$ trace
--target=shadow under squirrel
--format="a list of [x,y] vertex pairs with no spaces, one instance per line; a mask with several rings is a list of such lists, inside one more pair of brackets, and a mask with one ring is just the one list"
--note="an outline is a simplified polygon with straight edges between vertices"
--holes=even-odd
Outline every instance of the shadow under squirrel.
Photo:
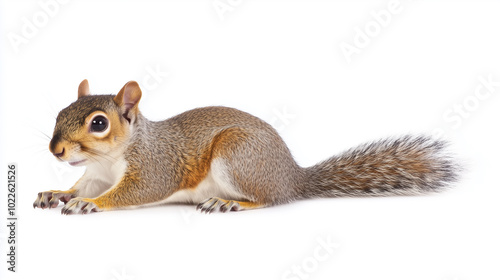
[[63,214],[85,213],[174,202],[195,204],[203,212],[219,211],[223,212],[258,208],[287,203],[297,200],[318,197],[412,195],[442,190],[457,178],[457,166],[445,152],[446,142],[423,136],[405,136],[398,139],[388,139],[359,146],[308,168],[298,166],[283,140],[269,124],[254,116],[236,109],[224,107],[209,107],[193,109],[163,121],[155,122],[147,120],[139,111],[138,104],[142,94],[138,84],[132,80],[124,85],[117,95],[90,95],[88,81],[83,79],[78,89],[78,99],[58,114],[54,131],[49,148],[56,158],[73,166],[86,166],[85,173],[72,188],[66,191],[48,191],[39,193],[33,206],[44,209],[57,207],[60,201],[64,202]]

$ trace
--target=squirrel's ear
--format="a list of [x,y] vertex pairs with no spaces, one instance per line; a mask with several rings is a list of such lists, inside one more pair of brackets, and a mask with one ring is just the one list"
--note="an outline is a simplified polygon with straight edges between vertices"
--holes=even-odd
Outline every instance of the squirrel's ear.
[[126,83],[116,96],[114,98],[114,102],[123,109],[123,116],[130,122],[134,118],[138,111],[138,104],[141,98],[142,94],[141,90],[137,82],[133,81],[128,81],[130,82]]
[[87,79],[84,79],[80,84],[78,90],[78,99],[84,96],[86,96],[90,95],[89,86]]

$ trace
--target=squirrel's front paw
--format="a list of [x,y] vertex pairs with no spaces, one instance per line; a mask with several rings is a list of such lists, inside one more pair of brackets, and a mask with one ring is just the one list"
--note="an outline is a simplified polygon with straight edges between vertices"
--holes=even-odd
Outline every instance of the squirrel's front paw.
[[85,214],[93,212],[98,212],[102,211],[97,206],[92,200],[93,199],[78,197],[72,199],[62,208],[61,213],[62,214],[66,215],[73,214]]
[[36,208],[36,207],[44,209],[47,208],[54,208],[58,206],[60,200],[61,202],[67,203],[70,199],[74,197],[73,194],[67,191],[47,191],[38,193],[37,198],[33,204],[33,207]]

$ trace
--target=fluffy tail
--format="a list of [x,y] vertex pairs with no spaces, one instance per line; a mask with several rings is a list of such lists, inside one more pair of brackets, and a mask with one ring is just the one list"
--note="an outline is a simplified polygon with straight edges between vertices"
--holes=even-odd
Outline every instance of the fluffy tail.
[[306,168],[308,182],[302,192],[304,198],[317,197],[364,196],[412,195],[439,191],[451,183],[457,180],[459,167],[444,151],[447,145],[444,141],[436,140],[423,136],[406,136],[398,139],[388,139],[363,145],[349,150],[338,156],[333,157],[312,167]]

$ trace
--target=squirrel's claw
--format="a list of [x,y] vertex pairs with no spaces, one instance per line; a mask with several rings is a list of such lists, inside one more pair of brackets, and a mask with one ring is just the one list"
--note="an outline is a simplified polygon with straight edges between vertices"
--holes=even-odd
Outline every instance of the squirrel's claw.
[[79,197],[71,199],[63,208],[62,207],[61,214],[65,215],[76,214],[87,214],[93,212],[99,212],[101,211],[94,202],[91,201],[91,199],[82,198],[80,197]]
[[202,213],[212,213],[215,211],[225,212],[230,211],[236,211],[240,210],[240,206],[238,202],[233,200],[226,200],[216,197],[212,197],[214,198],[209,198],[205,200],[198,204],[197,209],[197,210],[201,210]]
[[52,191],[48,191],[46,192],[42,192],[38,193],[38,195],[33,205],[34,208],[39,208],[44,209],[49,207],[50,209],[51,204],[48,202],[52,200],[53,196],[53,192]]
[[66,202],[72,198],[72,194],[66,192],[56,191],[46,191],[44,192],[39,192],[37,198],[33,204],[34,209],[35,208],[41,208],[43,209],[48,208],[55,208],[59,205],[59,201]]

